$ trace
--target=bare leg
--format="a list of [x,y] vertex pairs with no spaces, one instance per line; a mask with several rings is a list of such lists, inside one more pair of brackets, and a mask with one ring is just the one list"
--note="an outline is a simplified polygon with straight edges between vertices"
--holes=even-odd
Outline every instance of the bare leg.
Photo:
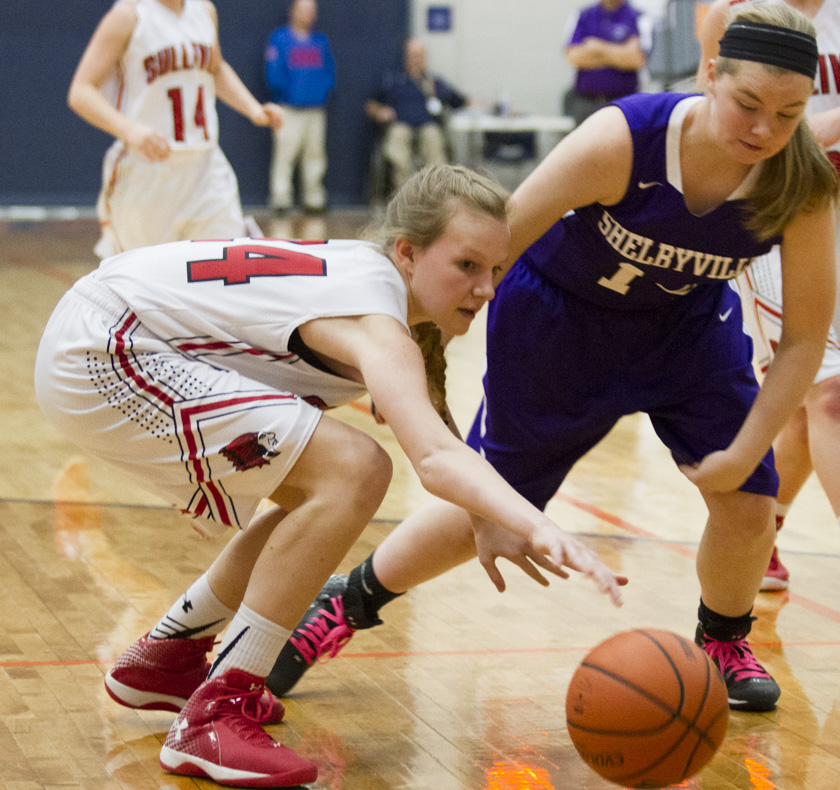
[[740,492],[703,495],[709,509],[709,518],[701,542],[697,560],[697,569],[701,587],[701,593],[696,640],[716,663],[726,683],[730,708],[746,711],[768,711],[774,709],[781,692],[777,683],[755,658],[746,638],[750,632],[752,607],[770,559],[776,534],[774,519],[776,501],[772,497]]
[[805,406],[808,418],[808,435],[810,442],[810,458],[820,482],[828,498],[835,515],[840,519],[840,376],[836,376],[814,385],[809,391],[806,397]]
[[213,581],[229,592],[241,588],[243,572],[230,561],[238,553],[249,559],[273,520],[280,526],[272,530],[256,560],[243,599],[244,604],[262,616],[286,628],[293,628],[330,575],[374,515],[386,492],[391,472],[390,459],[382,448],[366,435],[337,421],[324,418],[320,423],[306,449],[274,498],[287,503],[296,499],[300,501],[281,521],[282,511],[268,511],[251,540],[246,531],[241,546],[235,546],[214,570]]
[[383,586],[394,593],[402,593],[455,567],[476,556],[476,548],[470,519],[464,510],[452,504],[438,500],[433,500],[415,511],[396,527],[375,550],[373,562],[376,575]]
[[288,514],[279,507],[274,507],[256,515],[246,530],[236,533],[216,558],[207,573],[209,585],[220,601],[233,610],[237,609],[242,601],[252,571],[257,559],[271,533],[280,521]]
[[703,601],[710,610],[727,617],[739,617],[750,611],[768,565],[776,534],[775,526],[773,522],[774,500],[770,497],[741,492],[733,492],[722,494],[703,493],[709,511],[709,518],[698,550],[697,567]]
[[812,470],[812,464],[809,443],[808,415],[803,405],[791,416],[774,442],[774,450],[777,470],[781,479],[777,499],[780,505],[790,505],[807,480]]
[[[206,661],[215,634],[195,639],[139,639],[108,674],[106,685],[112,697],[129,706],[181,710],[161,749],[160,764],[174,773],[208,776],[219,782],[240,771],[257,777],[262,784],[274,786],[310,783],[317,777],[317,766],[276,743],[259,727],[259,722],[279,721],[284,709],[266,695],[262,683],[291,631],[311,601],[379,507],[391,478],[391,462],[386,452],[369,436],[343,423],[323,417],[299,459],[272,498],[281,506],[258,514],[246,531],[235,536],[218,556],[205,577],[211,589],[203,594],[205,609],[212,603],[222,616],[206,626],[222,624],[226,610],[235,610],[208,676]],[[210,727],[214,738],[205,737]]]
[[[225,549],[213,566],[212,579],[228,601],[243,597],[224,637],[206,680],[193,690],[171,728],[160,753],[160,765],[174,773],[207,776],[222,783],[286,786],[310,783],[317,778],[317,766],[274,741],[258,725],[268,719],[276,705],[266,708],[264,681],[285,641],[313,598],[379,507],[391,478],[391,458],[373,439],[345,424],[325,417],[321,420],[300,457],[272,498],[286,506],[259,515],[250,529]],[[231,776],[244,780],[230,782]]]

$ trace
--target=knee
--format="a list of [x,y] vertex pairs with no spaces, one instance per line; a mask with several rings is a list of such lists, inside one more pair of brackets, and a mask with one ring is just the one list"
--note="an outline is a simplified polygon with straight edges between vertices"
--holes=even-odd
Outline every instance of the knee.
[[346,497],[351,501],[379,505],[384,498],[391,480],[393,468],[390,456],[375,440],[363,434],[354,442],[343,449],[339,457],[334,457],[337,473],[343,481],[342,488]]
[[823,419],[836,423],[840,423],[840,376],[834,376],[813,386],[806,399],[806,408],[813,415],[817,415]]
[[779,435],[779,440],[783,439],[792,440],[801,443],[807,443],[808,435],[808,417],[807,410],[804,406],[798,408],[788,420]]
[[721,539],[741,541],[749,543],[775,534],[775,499],[769,496],[740,492],[706,495],[706,501],[710,511],[707,529],[711,540]]
[[365,496],[370,496],[371,492],[375,492],[374,496],[379,500],[383,499],[392,479],[393,469],[392,460],[387,452],[374,440],[367,437],[361,452],[357,465],[360,481],[360,488]]

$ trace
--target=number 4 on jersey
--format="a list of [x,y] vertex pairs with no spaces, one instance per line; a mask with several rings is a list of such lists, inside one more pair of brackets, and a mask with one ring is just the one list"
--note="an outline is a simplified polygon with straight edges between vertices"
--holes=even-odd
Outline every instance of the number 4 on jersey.
[[294,250],[253,244],[224,247],[222,258],[188,262],[188,282],[202,282],[216,280],[223,280],[225,285],[249,283],[251,277],[264,276],[326,276],[326,260]]

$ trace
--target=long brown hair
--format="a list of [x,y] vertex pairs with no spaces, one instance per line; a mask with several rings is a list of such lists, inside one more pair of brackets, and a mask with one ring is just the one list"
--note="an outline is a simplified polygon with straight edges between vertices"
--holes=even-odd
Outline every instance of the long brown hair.
[[[460,206],[502,221],[507,220],[509,208],[509,194],[500,184],[465,167],[456,165],[436,165],[425,168],[411,176],[400,188],[389,202],[382,222],[367,229],[364,234],[365,238],[377,242],[388,254],[398,238],[402,237],[421,249],[428,248],[443,234],[449,221]],[[446,420],[446,390],[445,381],[446,363],[440,329],[430,321],[412,327],[412,336],[423,353],[430,396],[439,414]]]
[[[787,145],[773,157],[763,162],[755,185],[746,203],[746,227],[760,239],[766,239],[782,232],[798,212],[817,210],[836,198],[840,189],[837,173],[808,126],[807,120],[803,117]],[[750,4],[733,15],[730,24],[735,21],[747,21],[782,27],[816,37],[816,29],[810,20],[802,13],[784,4]],[[734,75],[743,61],[719,56],[715,63],[715,75],[727,74]],[[763,68],[780,73],[790,73],[784,68],[763,64]]]

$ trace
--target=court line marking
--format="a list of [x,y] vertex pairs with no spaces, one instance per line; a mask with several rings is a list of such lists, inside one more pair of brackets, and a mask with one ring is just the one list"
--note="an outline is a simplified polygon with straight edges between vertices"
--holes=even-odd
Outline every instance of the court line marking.
[[[502,656],[506,655],[586,653],[592,649],[591,645],[560,647],[455,650],[425,651],[412,650],[408,651],[371,651],[351,653],[343,652],[335,658],[356,659],[364,659],[441,657]],[[117,661],[118,657],[110,659],[0,661],[0,668],[5,669],[45,667],[95,666],[111,666]],[[768,647],[826,647],[835,648],[840,646],[840,641],[785,641],[759,642],[750,640],[753,646]]]
[[[691,559],[696,559],[696,550],[681,542],[666,539],[596,506],[558,491],[553,498],[576,508],[620,529],[635,538],[659,542],[675,554]],[[343,653],[340,658],[381,658],[526,654],[554,654],[587,651],[591,646],[582,646],[510,649],[486,649],[480,650]],[[40,661],[0,661],[0,668],[29,668],[41,666],[70,666],[93,665],[110,666],[117,658],[110,660]],[[787,591],[788,602],[801,607],[834,622],[840,622],[840,611],[816,602],[801,595]],[[777,641],[773,642],[752,642],[756,646],[770,647],[791,646],[839,646],[839,641]],[[151,509],[172,510],[167,506],[127,504],[121,503],[67,502],[66,505]],[[60,503],[53,500],[36,500],[0,498],[0,502],[53,505]],[[577,532],[575,536],[605,539],[626,539],[623,535],[615,536]],[[371,523],[400,523],[394,519],[373,519]],[[367,410],[363,404],[358,404],[358,409]]]
[[[652,538],[662,540],[656,534],[635,525],[619,517],[602,510],[598,507],[582,501],[558,491],[554,498],[592,515],[637,537]],[[834,622],[840,623],[840,610],[824,605],[798,594],[787,591],[789,602],[828,619]],[[661,541],[672,552],[691,559],[696,559],[697,551],[681,544]]]

